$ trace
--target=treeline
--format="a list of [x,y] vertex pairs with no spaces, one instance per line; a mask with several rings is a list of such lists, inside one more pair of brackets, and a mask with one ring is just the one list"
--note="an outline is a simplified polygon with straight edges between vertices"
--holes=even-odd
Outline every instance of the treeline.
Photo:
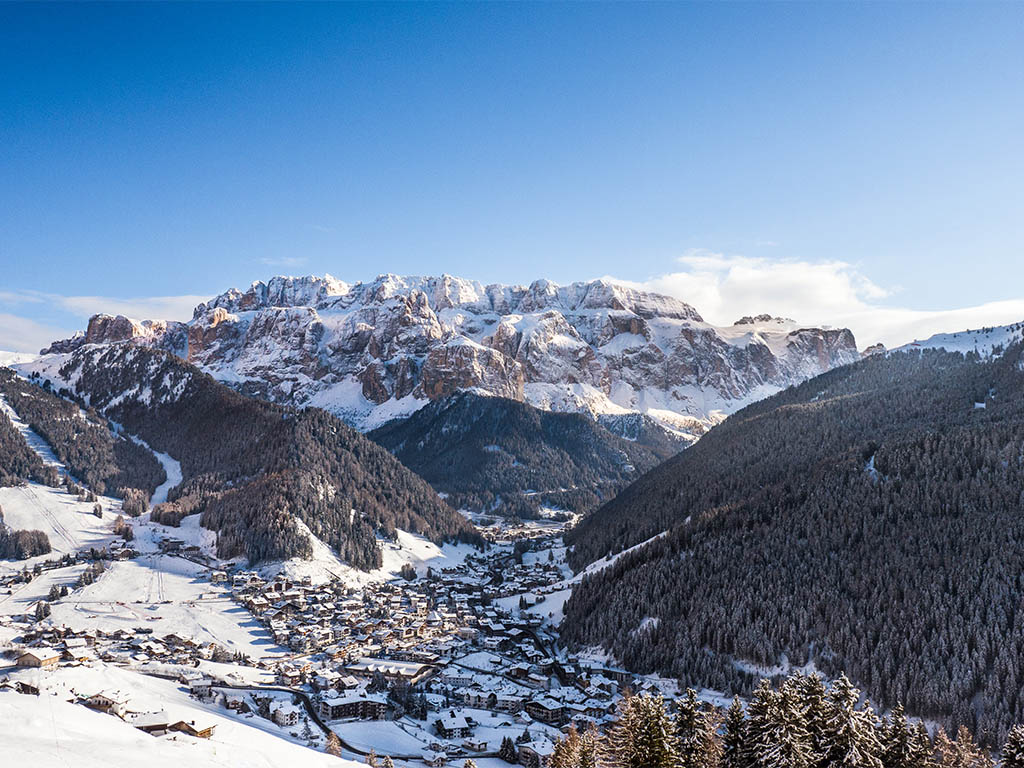
[[632,670],[663,672],[690,685],[749,692],[756,683],[756,665],[770,668],[786,660],[798,666],[810,661],[831,676],[844,669],[884,707],[903,701],[911,713],[940,722],[953,732],[963,724],[990,746],[1001,740],[1014,722],[1024,722],[1024,514],[1024,373],[1020,346],[991,362],[933,351],[877,356],[823,375],[737,413],[679,456],[647,475],[569,534],[576,566],[669,529],[668,533],[582,581],[566,604],[563,636],[574,645],[604,647]]
[[638,440],[629,440],[614,434],[587,416],[544,411],[514,400],[463,393],[432,402],[407,418],[391,422],[367,434],[394,454],[399,460],[448,496],[451,506],[482,512],[534,518],[542,505],[584,514],[607,500],[636,477],[678,452],[683,444],[659,428],[642,429],[632,424]]
[[64,380],[76,380],[76,392],[67,396],[85,398],[99,410],[181,464],[184,481],[169,492],[169,503],[154,510],[155,519],[175,522],[187,514],[202,513],[201,524],[218,532],[218,554],[224,558],[245,554],[251,561],[308,555],[312,544],[297,520],[334,547],[356,567],[370,570],[381,563],[375,536],[394,537],[398,528],[422,535],[437,543],[450,540],[484,543],[471,524],[442,501],[427,483],[404,467],[385,450],[319,408],[297,411],[241,395],[172,355],[128,344],[76,350],[60,371]]
[[[616,721],[603,734],[592,728],[580,734],[573,729],[555,745],[550,768],[790,768],[994,768],[993,757],[975,742],[967,728],[961,728],[953,739],[940,727],[932,738],[923,724],[909,721],[900,705],[881,718],[844,676],[827,687],[818,676],[797,674],[786,678],[776,689],[766,679],[759,684],[746,708],[736,698],[725,712],[700,703],[692,689],[668,706],[660,695],[627,696],[621,700]],[[1002,748],[999,761],[1000,768],[1024,768],[1024,727],[1012,727]]]
[[39,530],[10,530],[4,522],[3,511],[0,507],[0,559],[15,559],[22,560],[49,553],[51,549],[48,538],[44,532]]
[[120,489],[128,487],[142,489],[149,494],[166,479],[164,470],[151,452],[127,439],[113,434],[108,424],[95,411],[82,409],[50,392],[46,386],[38,386],[18,377],[12,369],[0,367],[0,393],[23,421],[49,444],[54,453],[73,475],[95,492],[101,494],[120,495]]

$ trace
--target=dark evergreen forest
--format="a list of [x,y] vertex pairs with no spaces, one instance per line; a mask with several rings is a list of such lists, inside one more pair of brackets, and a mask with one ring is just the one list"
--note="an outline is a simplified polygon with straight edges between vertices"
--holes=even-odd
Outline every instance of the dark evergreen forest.
[[636,477],[678,452],[683,444],[656,426],[636,430],[636,441],[617,436],[587,416],[544,411],[509,399],[462,393],[431,403],[406,419],[390,422],[367,435],[393,453],[402,462],[448,496],[451,506],[482,512],[533,518],[542,505],[579,513],[588,512],[609,499]]
[[962,724],[990,745],[1002,740],[1012,723],[1024,721],[1024,412],[1024,359],[1020,345],[990,361],[932,350],[876,356],[830,372],[738,412],[683,453],[647,474],[589,517],[568,536],[575,567],[670,531],[583,581],[566,605],[564,637],[575,646],[604,646],[632,670],[668,673],[691,685],[750,692],[759,676],[751,665],[813,664],[831,676],[845,670],[882,707],[904,702],[908,712],[940,722],[952,733]]
[[420,534],[436,542],[459,540],[482,544],[482,539],[469,522],[443,502],[426,482],[400,464],[392,455],[336,418],[319,409],[293,410],[241,395],[171,354],[132,345],[81,348],[61,367],[61,379],[76,381],[75,391],[62,390],[61,394],[91,404],[96,410],[180,462],[184,481],[170,491],[168,503],[154,509],[155,518],[172,524],[187,514],[202,513],[202,525],[218,532],[218,554],[224,558],[245,555],[253,561],[309,555],[310,542],[298,521],[341,552],[355,567],[369,569],[381,565],[377,536],[394,537],[397,528]]

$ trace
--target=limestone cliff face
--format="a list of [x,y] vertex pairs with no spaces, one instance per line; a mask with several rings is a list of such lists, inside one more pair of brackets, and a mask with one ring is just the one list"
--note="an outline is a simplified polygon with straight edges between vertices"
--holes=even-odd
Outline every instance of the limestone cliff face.
[[53,344],[46,352],[67,352],[87,344],[140,344],[168,350],[245,392],[287,404],[321,406],[366,429],[411,412],[427,402],[466,390],[524,401],[551,410],[586,412],[595,417],[611,414],[644,413],[681,432],[692,433],[751,400],[859,357],[852,334],[844,329],[803,328],[788,320],[758,314],[725,328],[708,325],[693,307],[678,300],[603,280],[561,286],[542,280],[527,286],[487,285],[454,277],[404,277],[384,275],[371,282],[349,284],[329,276],[281,277],[254,283],[244,292],[232,289],[197,307],[190,322],[139,321],[99,314],[91,319],[86,332]]

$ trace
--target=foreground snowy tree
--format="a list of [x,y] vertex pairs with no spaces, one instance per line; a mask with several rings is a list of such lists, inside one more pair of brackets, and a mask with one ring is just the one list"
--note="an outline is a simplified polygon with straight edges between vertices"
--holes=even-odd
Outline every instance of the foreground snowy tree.
[[1001,753],[1000,764],[1001,768],[1024,768],[1024,726],[1018,725],[1012,728],[1009,732]]
[[621,768],[674,768],[677,760],[673,722],[667,711],[662,697],[648,695],[630,696],[624,698],[619,705],[618,720],[609,728],[600,761]]

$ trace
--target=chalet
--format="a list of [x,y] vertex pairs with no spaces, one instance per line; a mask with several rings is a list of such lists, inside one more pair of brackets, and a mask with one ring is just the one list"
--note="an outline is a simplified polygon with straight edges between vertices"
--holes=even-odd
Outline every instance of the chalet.
[[167,730],[184,733],[187,735],[199,738],[209,739],[213,735],[216,724],[202,725],[197,725],[195,720],[187,721],[180,720],[169,725]]
[[475,752],[483,752],[487,750],[488,746],[487,742],[484,738],[471,737],[463,740],[462,742],[466,749]]
[[438,735],[445,739],[464,738],[471,736],[472,730],[464,716],[460,715],[456,715],[454,711],[450,711],[435,721],[435,729]]
[[87,707],[115,715],[119,717],[123,717],[126,711],[129,698],[126,693],[119,691],[102,691],[85,698],[84,703]]
[[425,764],[431,768],[443,768],[447,761],[447,755],[443,752],[428,750],[424,750],[422,753],[422,759]]
[[274,722],[281,726],[286,727],[293,726],[297,724],[300,718],[301,710],[298,706],[290,702],[282,702],[271,707],[271,715]]
[[61,652],[50,648],[31,648],[20,654],[17,659],[17,665],[21,666],[39,668],[51,668],[57,665],[61,659]]
[[525,704],[526,713],[535,720],[551,725],[557,726],[563,724],[565,716],[564,708],[562,704],[548,697],[542,697],[537,699],[528,701]]
[[169,728],[169,719],[166,712],[160,711],[159,712],[143,713],[133,713],[126,715],[125,720],[139,730],[154,736],[160,736],[165,734]]
[[435,671],[432,666],[413,662],[407,662],[364,657],[346,667],[346,671],[354,675],[372,678],[377,672],[390,682],[401,682],[411,685],[415,685],[429,677]]
[[519,745],[518,755],[520,764],[528,768],[549,768],[554,750],[554,745],[547,738],[534,741]]

